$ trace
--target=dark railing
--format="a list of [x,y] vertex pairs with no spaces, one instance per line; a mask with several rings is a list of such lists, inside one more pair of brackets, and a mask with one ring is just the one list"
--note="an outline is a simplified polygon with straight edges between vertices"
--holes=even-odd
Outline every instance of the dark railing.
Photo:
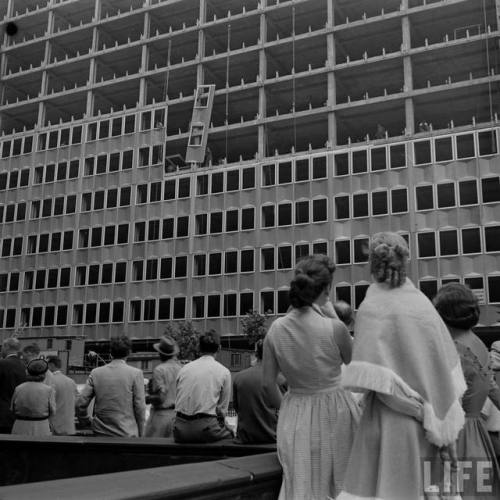
[[[33,438],[26,436],[0,435],[0,486],[78,477],[99,474],[107,474],[156,467],[176,466],[183,464],[190,464],[265,453],[275,452],[275,446],[261,445],[237,445],[228,440],[210,444],[191,445],[175,444],[172,439],[138,438],[134,439],[86,437],[65,437]],[[0,494],[0,498],[4,500],[3,489]]]
[[0,488],[0,499],[5,500],[49,500],[74,498],[80,500],[162,500],[166,499],[207,500],[211,499],[226,500],[273,500],[277,499],[281,482],[281,468],[274,452],[256,455],[208,462],[154,468],[109,474],[27,484]]

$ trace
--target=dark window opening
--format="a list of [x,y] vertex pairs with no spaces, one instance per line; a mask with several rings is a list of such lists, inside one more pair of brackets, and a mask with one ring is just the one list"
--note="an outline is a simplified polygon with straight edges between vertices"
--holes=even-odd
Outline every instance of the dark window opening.
[[353,194],[353,218],[363,217],[367,217],[369,214],[368,197],[368,193],[362,193],[358,194]]
[[335,247],[336,263],[340,265],[341,264],[349,264],[351,261],[351,255],[350,240],[336,240],[335,243]]
[[386,215],[388,212],[388,197],[386,191],[376,191],[372,193],[372,213],[374,216],[379,215]]
[[436,246],[435,235],[432,231],[432,233],[421,233],[417,234],[418,254],[420,258],[432,257],[436,257]]

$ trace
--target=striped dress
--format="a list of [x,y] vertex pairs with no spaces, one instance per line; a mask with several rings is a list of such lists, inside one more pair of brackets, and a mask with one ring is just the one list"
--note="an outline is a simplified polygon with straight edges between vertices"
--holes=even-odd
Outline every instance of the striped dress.
[[359,415],[359,409],[351,394],[340,387],[340,379],[342,362],[339,349],[334,339],[334,328],[345,328],[339,321],[324,316],[316,305],[299,309],[292,309],[285,317],[279,318],[271,325],[265,341],[264,353],[284,375],[288,382],[289,390],[283,400],[278,420],[277,439],[278,456],[283,469],[283,480],[279,500],[325,500],[329,497],[335,497],[341,490],[345,471]]

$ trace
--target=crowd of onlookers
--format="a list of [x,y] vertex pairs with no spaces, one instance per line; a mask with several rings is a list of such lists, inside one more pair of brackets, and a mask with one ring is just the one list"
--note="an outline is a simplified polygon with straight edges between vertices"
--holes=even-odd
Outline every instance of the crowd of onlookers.
[[[244,444],[277,443],[278,456],[284,472],[280,500],[358,499],[421,500],[426,486],[459,489],[465,499],[500,498],[500,470],[496,456],[500,450],[500,341],[492,344],[491,354],[471,329],[479,322],[479,301],[469,289],[455,282],[442,287],[432,303],[406,276],[408,249],[405,239],[394,233],[378,233],[372,237],[369,259],[373,281],[354,319],[348,303],[331,303],[330,296],[335,266],[326,255],[304,257],[297,265],[289,294],[291,307],[286,315],[273,321],[264,339],[256,342],[253,365],[231,377],[229,370],[216,360],[221,341],[213,331],[199,337],[199,359],[182,365],[178,359],[179,347],[171,337],[164,335],[154,347],[160,358],[146,390],[142,371],[125,363],[132,346],[127,336],[110,339],[111,362],[92,371],[79,394],[74,381],[61,372],[61,360],[54,355],[42,360],[36,343],[21,348],[16,338],[4,340],[0,365],[0,432],[35,436],[75,434],[75,415],[82,419],[92,401],[91,427],[94,435],[132,437],[172,437],[178,443],[207,443],[229,438]],[[226,422],[231,401],[238,418],[236,432]],[[460,464],[487,464],[481,469],[459,473]],[[146,404],[152,409],[146,422]]]
[[[256,345],[254,366],[237,374],[232,382],[230,371],[215,359],[220,347],[220,339],[212,331],[199,337],[199,358],[183,366],[178,359],[179,349],[177,344],[170,336],[164,336],[154,346],[161,360],[155,368],[146,389],[143,372],[127,364],[126,360],[131,350],[131,342],[126,336],[111,338],[110,343],[111,361],[103,366],[93,369],[80,393],[74,380],[62,373],[60,357],[52,356],[42,359],[38,345],[31,343],[22,348],[18,338],[10,337],[3,342],[0,364],[0,433],[24,434],[33,436],[72,435],[76,433],[75,423],[89,424],[94,435],[124,437],[174,437],[176,442],[193,443],[205,443],[235,437],[235,428],[227,424],[227,417],[233,391],[233,404],[238,413],[238,443],[272,443],[276,442],[277,408],[270,407],[264,398],[262,387],[262,340]],[[146,421],[146,405],[150,405],[149,417]],[[282,391],[286,389],[285,381],[281,380]],[[90,419],[87,410],[90,404],[92,408]]]
[[50,356],[46,359],[41,359],[39,346],[35,343],[29,344],[21,349],[21,344],[17,338],[12,337],[5,340],[2,347],[0,363],[0,433],[24,434],[33,436],[60,435],[70,435],[75,434],[75,407],[78,394],[76,383],[61,371],[61,359],[56,356]]

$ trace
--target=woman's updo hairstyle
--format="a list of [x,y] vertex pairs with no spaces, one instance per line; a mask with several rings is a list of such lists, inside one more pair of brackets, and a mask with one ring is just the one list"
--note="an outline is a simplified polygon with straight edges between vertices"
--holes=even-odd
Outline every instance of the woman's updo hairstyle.
[[295,276],[290,285],[289,298],[290,302],[293,307],[298,308],[305,306],[310,306],[315,301],[325,288],[331,285],[335,269],[335,265],[331,259],[326,255],[315,254],[306,257],[299,261],[295,270]]
[[458,283],[449,283],[441,288],[434,299],[434,305],[445,323],[449,326],[464,330],[468,330],[477,324],[479,320],[480,312],[478,301],[470,289],[463,285]]
[[370,270],[376,282],[387,283],[392,289],[400,286],[405,282],[406,276],[406,264],[409,253],[407,244],[403,237],[394,232],[383,232],[375,234],[372,238],[370,249]]

